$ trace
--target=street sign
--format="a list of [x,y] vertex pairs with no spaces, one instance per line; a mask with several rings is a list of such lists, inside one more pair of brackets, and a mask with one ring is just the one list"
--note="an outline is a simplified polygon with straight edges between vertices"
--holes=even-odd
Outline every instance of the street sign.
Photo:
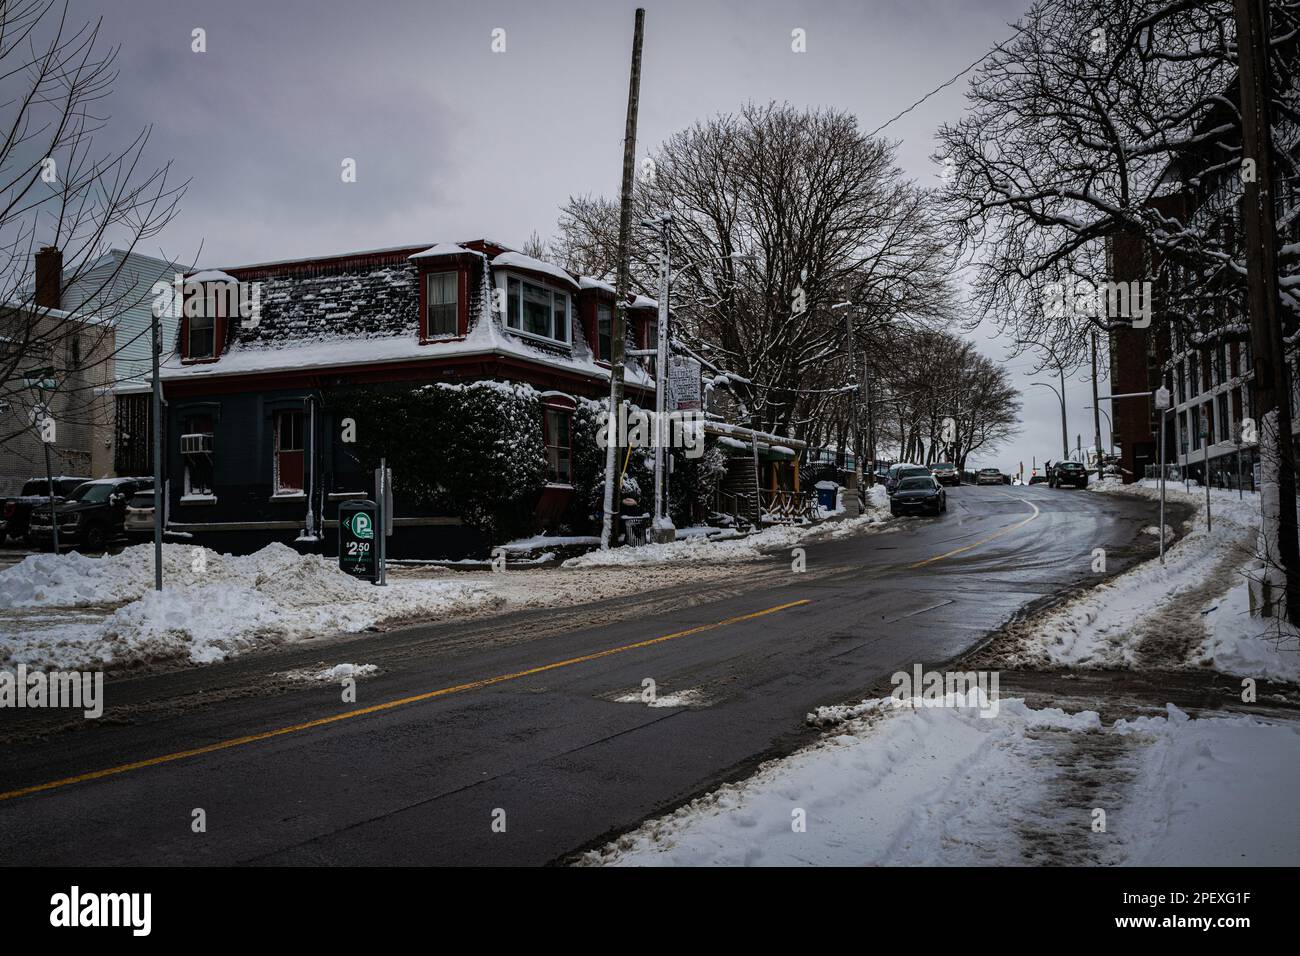
[[1171,395],[1170,390],[1162,386],[1156,389],[1154,393],[1154,404],[1156,409],[1165,410],[1171,407]]
[[668,365],[667,409],[671,411],[695,411],[701,409],[701,366],[699,362],[689,357],[681,356],[673,356]]
[[346,573],[375,582],[378,570],[375,532],[377,519],[375,502],[367,499],[341,502],[339,509],[339,568]]

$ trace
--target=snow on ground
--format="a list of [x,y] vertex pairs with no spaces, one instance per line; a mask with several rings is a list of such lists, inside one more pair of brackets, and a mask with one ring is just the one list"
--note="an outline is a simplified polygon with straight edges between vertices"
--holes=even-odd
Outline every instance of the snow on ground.
[[[390,569],[388,588],[380,588],[342,573],[332,559],[304,555],[277,543],[248,556],[232,556],[189,545],[164,544],[164,591],[153,591],[153,545],[139,545],[110,556],[35,554],[0,572],[0,668],[19,664],[64,668],[87,666],[123,667],[146,662],[205,664],[262,647],[364,630],[408,620],[477,617],[525,608],[573,607],[610,597],[733,576],[727,562],[755,560],[767,551],[871,529],[882,523],[883,488],[862,518],[809,526],[777,526],[743,538],[717,529],[682,528],[675,543],[597,552],[569,562],[562,569],[462,572],[436,568]],[[565,539],[541,538],[510,543],[511,551],[568,543]]]
[[[142,545],[105,557],[34,555],[0,573],[0,666],[29,665],[68,668],[90,665],[122,666],[145,661],[172,659],[205,664],[264,645],[360,631],[383,623],[412,617],[427,618],[449,614],[498,600],[486,587],[454,580],[392,580],[385,589],[348,576],[327,558],[303,555],[276,543],[248,556],[234,557],[195,547],[164,544],[164,591],[153,591],[152,546]],[[99,606],[106,614],[77,614],[75,609]]]
[[868,490],[867,508],[861,516],[817,524],[797,525],[772,525],[761,531],[737,538],[716,537],[707,539],[694,536],[667,544],[650,544],[634,548],[613,548],[607,551],[595,551],[564,561],[563,568],[664,564],[704,564],[759,560],[774,551],[786,550],[820,540],[832,539],[866,531],[881,530],[891,519],[888,510],[888,499],[883,486],[878,484]]
[[[580,860],[587,865],[989,865],[1041,864],[1284,865],[1300,856],[1300,803],[1292,797],[1300,785],[1300,725],[1237,717],[1190,720],[1170,704],[1166,717],[1145,717],[1104,727],[1095,711],[1068,714],[1056,709],[1031,710],[1022,700],[1001,700],[997,717],[981,717],[978,693],[967,700],[951,694],[943,707],[925,707],[916,702],[873,701],[852,709],[858,717],[810,748],[765,765],[750,779],[722,787],[669,815],[646,823]],[[1106,811],[1105,832],[1094,832],[1095,807]]]
[[283,672],[279,675],[290,680],[305,682],[338,682],[344,680],[372,676],[378,672],[377,665],[365,664],[342,663],[334,666],[316,670],[302,669]]
[[[1300,681],[1300,643],[1292,636],[1278,640],[1276,620],[1250,618],[1247,587],[1243,574],[1252,564],[1259,524],[1259,497],[1249,493],[1239,500],[1237,492],[1212,490],[1212,531],[1206,528],[1204,491],[1189,493],[1171,482],[1166,488],[1166,498],[1198,508],[1189,532],[1167,551],[1164,565],[1154,558],[1013,629],[1017,645],[999,661],[1007,666],[1060,666],[1107,668],[1212,666],[1225,674]],[[1133,485],[1104,483],[1093,490],[1159,500],[1158,482],[1148,481]],[[1153,525],[1149,530],[1153,537],[1160,533]]]

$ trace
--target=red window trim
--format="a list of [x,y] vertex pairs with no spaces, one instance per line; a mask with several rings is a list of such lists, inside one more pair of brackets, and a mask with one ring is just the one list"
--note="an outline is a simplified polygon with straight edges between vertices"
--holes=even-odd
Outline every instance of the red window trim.
[[[464,264],[456,263],[447,266],[422,265],[417,271],[419,286],[419,340],[421,345],[452,341],[465,337],[468,333],[469,316],[468,311],[469,269]],[[457,272],[457,332],[455,336],[441,336],[430,338],[428,328],[427,301],[427,276],[444,272]]]

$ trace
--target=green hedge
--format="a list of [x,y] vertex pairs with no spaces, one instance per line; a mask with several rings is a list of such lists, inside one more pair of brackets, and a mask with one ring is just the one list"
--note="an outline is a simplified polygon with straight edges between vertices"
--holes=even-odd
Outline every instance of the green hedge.
[[461,385],[443,384],[385,390],[354,388],[328,392],[323,396],[337,423],[349,417],[356,421],[355,453],[367,469],[375,468],[384,456],[393,472],[395,493],[416,504],[459,517],[468,525],[488,533],[495,541],[529,532],[534,504],[545,483],[545,458],[540,399],[531,386],[484,381]]

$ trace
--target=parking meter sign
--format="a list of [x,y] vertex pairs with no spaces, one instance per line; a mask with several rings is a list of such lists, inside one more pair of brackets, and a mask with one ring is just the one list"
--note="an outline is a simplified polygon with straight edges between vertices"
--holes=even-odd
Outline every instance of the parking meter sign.
[[343,571],[354,576],[374,581],[377,575],[376,526],[376,504],[369,500],[343,502],[339,509],[339,567]]

